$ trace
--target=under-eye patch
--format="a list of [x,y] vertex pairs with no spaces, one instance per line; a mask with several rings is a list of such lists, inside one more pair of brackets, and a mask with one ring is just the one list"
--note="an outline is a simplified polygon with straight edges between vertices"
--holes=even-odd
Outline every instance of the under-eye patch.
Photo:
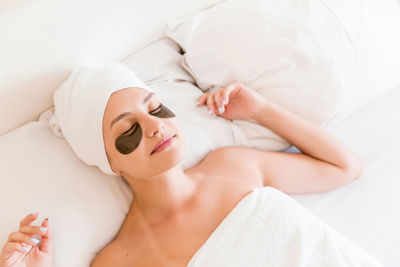
[[[142,137],[142,128],[141,128],[139,123],[135,123],[126,133],[118,137],[115,142],[115,146],[118,151],[123,154],[129,154],[133,152],[139,145],[141,141]],[[165,106],[161,104],[160,105],[152,114],[150,114],[161,118],[168,118],[175,117],[175,114],[169,109]]]
[[161,118],[168,118],[175,117],[175,115],[172,111],[162,104],[160,104],[160,105],[155,111],[155,113],[151,114]]

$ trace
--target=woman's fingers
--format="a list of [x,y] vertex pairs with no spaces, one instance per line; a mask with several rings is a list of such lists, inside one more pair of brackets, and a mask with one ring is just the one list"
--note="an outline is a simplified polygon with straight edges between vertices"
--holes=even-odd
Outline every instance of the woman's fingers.
[[220,90],[214,93],[214,101],[218,110],[218,113],[221,114],[224,112],[225,108],[224,109],[223,99],[221,97],[222,90]]
[[216,114],[215,107],[214,99],[213,94],[209,94],[207,97],[207,107],[209,110],[209,114],[212,115]]
[[209,93],[205,93],[199,97],[197,101],[197,106],[202,106],[205,102],[207,99],[207,97]]
[[225,109],[225,105],[227,105],[229,101],[230,97],[230,93],[236,89],[237,87],[241,85],[241,83],[239,82],[232,82],[225,87],[221,87],[216,91],[213,93],[205,93],[199,97],[197,102],[197,106],[201,106],[204,104],[206,104],[209,111],[210,115],[216,114],[220,114],[224,113]]
[[32,235],[40,235],[42,240],[41,250],[48,253],[51,252],[51,234],[48,228],[49,226],[48,220],[47,218],[42,222],[41,226],[31,226],[30,224],[35,220],[36,220],[39,214],[37,213],[31,213],[24,217],[20,222],[20,228],[18,232],[13,232],[9,234],[8,239],[6,243],[2,249],[0,253],[1,259],[7,259],[12,256],[16,252],[25,253],[29,252],[33,248],[39,249],[39,245],[40,241]]
[[29,251],[28,248],[24,247],[21,243],[15,242],[8,242],[4,245],[3,250],[3,254],[5,258],[8,258],[8,256],[11,256],[14,251],[19,251],[17,252],[25,253]]
[[45,253],[51,254],[52,252],[52,239],[51,230],[48,218],[47,218],[45,219],[44,219],[41,225],[46,228],[47,228],[47,230],[41,239],[41,246],[40,250]]
[[219,107],[222,106],[222,100],[220,98],[220,94],[222,89],[221,87],[218,91],[214,92],[213,96],[214,98],[214,102],[218,108]]
[[30,235],[19,232],[11,232],[8,238],[8,242],[14,242],[27,243],[33,246],[35,246],[41,241],[35,238]]
[[213,93],[204,93],[204,94],[200,96],[197,102],[197,106],[201,106],[205,104],[206,104],[209,111],[210,116],[211,115],[215,114],[215,105],[213,99]]
[[42,236],[41,237],[40,251],[50,254],[52,252],[52,239],[49,222],[48,218],[45,218],[42,222],[40,226],[35,226],[29,225],[35,220],[36,220],[39,214],[37,213],[32,213],[23,218],[20,223],[20,227],[19,232],[10,235],[12,239],[20,242],[24,241],[27,245],[27,248],[30,249],[30,245],[35,246],[40,242],[38,239],[29,236],[36,235]]
[[31,213],[29,214],[20,221],[20,227],[27,226],[25,225],[29,225],[35,220],[36,220],[39,214],[38,212],[34,213]]
[[227,86],[223,88],[220,93],[220,98],[221,98],[223,102],[223,106],[224,105],[228,104],[229,100],[230,93],[233,89],[231,88],[233,87]]
[[20,227],[19,232],[20,232],[31,235],[44,235],[46,233],[47,229],[47,227],[39,226],[34,226],[28,225],[30,226],[26,226]]

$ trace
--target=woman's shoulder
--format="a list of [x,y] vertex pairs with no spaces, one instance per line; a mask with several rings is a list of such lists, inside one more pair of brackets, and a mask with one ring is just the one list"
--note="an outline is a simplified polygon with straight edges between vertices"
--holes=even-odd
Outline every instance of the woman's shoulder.
[[260,174],[256,164],[247,158],[246,159],[246,155],[251,148],[246,147],[242,146],[229,146],[225,147],[221,147],[212,151],[207,154],[204,158],[196,167],[200,167],[198,169],[204,170],[221,171],[225,173],[229,171],[240,174],[245,173],[254,175],[258,175]]
[[117,244],[112,241],[98,253],[91,263],[90,267],[100,267],[113,266],[117,261],[117,253],[115,253],[116,249],[116,245]]
[[246,159],[246,151],[251,148],[240,146],[230,146],[228,147],[222,147],[214,150],[208,153],[199,164],[188,170],[189,173],[204,177],[211,178],[214,184],[216,178],[221,178],[222,182],[238,182],[242,184],[244,183],[250,186],[259,187],[263,187],[262,177],[260,171],[255,163],[250,160]]
[[135,255],[135,249],[131,249],[130,248],[128,252],[117,239],[115,239],[102,249],[96,256],[91,263],[90,267],[101,267],[118,266],[122,267],[127,266],[131,266],[137,264],[140,258],[139,255]]

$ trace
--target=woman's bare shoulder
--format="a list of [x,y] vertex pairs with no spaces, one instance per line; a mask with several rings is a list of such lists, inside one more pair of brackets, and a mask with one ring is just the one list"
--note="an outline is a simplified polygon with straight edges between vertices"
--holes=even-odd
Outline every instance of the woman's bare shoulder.
[[100,267],[113,266],[115,263],[115,257],[117,257],[115,251],[116,247],[112,244],[114,243],[112,242],[105,247],[99,252],[91,263],[90,267]]
[[120,266],[125,266],[125,262],[128,257],[130,263],[134,263],[135,262],[134,255],[122,255],[123,250],[118,242],[119,241],[113,241],[110,243],[99,252],[94,259],[91,264],[90,267],[99,267]]
[[262,186],[262,181],[260,171],[255,163],[250,159],[246,158],[246,151],[253,149],[242,146],[228,146],[226,147],[221,147],[208,153],[199,164],[192,168],[193,172],[201,173],[207,176],[216,176],[231,179],[238,180],[242,182],[248,182],[258,186]]
[[221,166],[224,168],[228,167],[237,171],[241,171],[252,172],[256,171],[256,165],[251,161],[246,158],[246,153],[254,148],[252,148],[241,146],[228,146],[224,147],[221,147],[212,151],[206,155],[203,161],[210,165],[215,165],[216,167]]

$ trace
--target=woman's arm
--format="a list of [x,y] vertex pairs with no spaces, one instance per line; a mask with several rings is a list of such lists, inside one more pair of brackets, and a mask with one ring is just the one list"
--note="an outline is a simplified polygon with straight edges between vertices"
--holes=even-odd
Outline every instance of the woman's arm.
[[219,148],[215,153],[231,165],[254,170],[259,176],[264,186],[272,186],[284,192],[293,194],[322,192],[329,191],[349,183],[361,176],[364,165],[364,161],[333,136],[302,118],[261,96],[254,90],[239,82],[235,82],[213,93],[205,93],[199,99],[199,105],[207,104],[208,109],[215,111],[220,107],[221,112],[215,114],[227,119],[252,120],[270,129],[289,141],[305,153],[290,153],[269,151],[253,148],[237,146]]
[[304,153],[316,159],[327,162],[339,168],[343,169],[358,177],[364,168],[364,161],[334,136],[322,129],[314,125],[308,121],[298,116],[286,109],[270,101],[266,101],[260,108],[253,118],[258,123],[268,128],[279,135],[298,148]]

